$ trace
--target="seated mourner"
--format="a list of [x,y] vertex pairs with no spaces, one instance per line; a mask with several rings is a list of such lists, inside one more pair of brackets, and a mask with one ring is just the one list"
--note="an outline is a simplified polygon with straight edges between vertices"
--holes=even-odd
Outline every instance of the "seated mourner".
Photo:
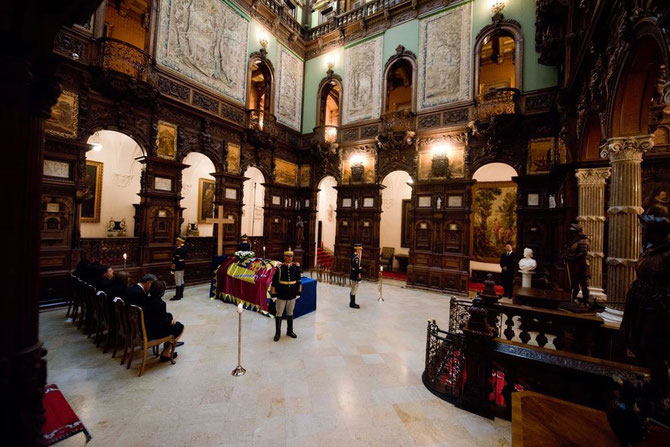
[[[164,281],[154,281],[151,285],[147,299],[141,304],[144,314],[144,321],[148,339],[157,339],[172,335],[178,340],[184,332],[184,324],[174,320],[172,314],[166,311],[166,303],[162,298],[165,292],[166,287]],[[172,345],[166,343],[163,351],[161,354],[161,361],[166,361],[177,357],[177,353],[172,351]]]

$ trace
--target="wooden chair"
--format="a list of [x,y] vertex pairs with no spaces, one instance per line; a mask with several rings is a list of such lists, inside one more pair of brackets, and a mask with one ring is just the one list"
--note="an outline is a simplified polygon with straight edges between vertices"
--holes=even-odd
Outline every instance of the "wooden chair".
[[[85,327],[87,335],[87,338],[89,338],[96,333],[96,329],[100,318],[98,312],[96,303],[97,299],[96,294],[96,290],[93,286],[86,284],[85,291],[84,300],[86,307],[86,314]],[[95,342],[95,336],[94,339]]]
[[100,290],[94,297],[95,310],[96,318],[95,317],[96,325],[96,333],[95,337],[96,347],[99,347],[106,331],[107,339],[103,353],[106,353],[110,337],[111,339],[109,320],[110,322],[109,311],[107,294]]
[[[149,348],[168,342],[172,344],[172,353],[176,347],[176,342],[175,337],[171,335],[160,339],[148,340],[144,320],[143,309],[134,305],[130,305],[127,312],[130,337],[130,350],[127,368],[129,370],[134,353],[135,346],[142,348],[142,363],[138,376],[141,377],[145,370],[147,357]],[[171,358],[171,365],[176,363]]]
[[[78,279],[76,285],[75,292],[76,290],[76,300],[73,321],[76,325],[77,329],[81,329],[85,319],[86,307],[85,308],[86,283]],[[78,316],[78,320],[76,319]]]
[[73,274],[68,272],[66,275],[66,292],[67,296],[68,308],[66,314],[66,319],[73,317],[72,313],[75,307],[76,286],[77,278]]
[[394,255],[395,247],[383,247],[380,258],[380,265],[384,266],[386,271],[391,272],[392,270]]
[[114,335],[114,346],[112,356],[114,359],[121,341],[124,349],[120,365],[123,365],[125,361],[129,345],[129,341],[128,320],[124,300],[118,297],[115,297],[113,303],[114,312],[115,316],[116,328]]

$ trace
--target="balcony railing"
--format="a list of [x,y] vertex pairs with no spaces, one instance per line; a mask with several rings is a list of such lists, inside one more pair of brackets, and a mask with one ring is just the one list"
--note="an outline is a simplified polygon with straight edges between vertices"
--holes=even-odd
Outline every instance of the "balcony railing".
[[248,115],[248,128],[254,130],[258,130],[270,135],[275,135],[277,132],[276,123],[276,119],[274,115],[267,112],[263,110],[257,109],[251,109],[247,111]]
[[125,74],[153,86],[157,86],[158,76],[154,69],[155,65],[155,60],[146,52],[126,42],[111,38],[103,38],[96,41],[98,52],[98,66],[102,68]]
[[302,34],[302,27],[298,21],[292,16],[288,12],[285,7],[282,3],[275,0],[263,0],[263,4],[264,4],[279,17],[281,21],[283,21],[285,25],[295,33]]
[[315,142],[318,144],[330,144],[338,142],[338,126],[330,125],[325,125],[323,126],[318,126],[313,129]]
[[400,132],[415,131],[415,114],[409,110],[400,110],[398,111],[388,112],[382,115],[382,127],[385,132]]
[[[322,24],[307,31],[304,37],[308,40],[313,40],[336,29],[344,27],[359,20],[378,13],[388,8],[411,1],[409,0],[374,0],[354,9],[345,12]],[[267,1],[274,1],[272,0],[264,0]]]
[[494,116],[508,114],[514,114],[518,112],[518,102],[520,91],[514,88],[503,88],[493,90],[478,97],[476,101],[476,115],[478,120],[483,121],[487,120]]

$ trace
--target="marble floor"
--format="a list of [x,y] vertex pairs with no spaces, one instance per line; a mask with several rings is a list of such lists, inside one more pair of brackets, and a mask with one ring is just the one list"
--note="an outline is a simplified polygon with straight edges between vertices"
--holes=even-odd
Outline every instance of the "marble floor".
[[240,378],[230,375],[237,362],[237,307],[208,299],[208,286],[189,287],[182,302],[168,302],[168,310],[187,327],[175,366],[151,359],[143,377],[137,378],[139,363],[136,356],[130,371],[103,352],[65,320],[63,308],[40,314],[41,337],[48,351],[48,382],[56,383],[93,436],[90,446],[378,446],[505,446],[511,444],[511,423],[498,419],[492,421],[458,409],[431,394],[421,382],[425,351],[427,319],[436,319],[441,326],[447,326],[449,295],[391,286],[385,282],[383,304],[377,301],[377,284],[362,282],[358,296],[361,310],[348,309],[348,289],[336,285],[318,284],[318,311],[295,320],[296,340],[283,336],[278,343],[273,341],[274,321],[253,312],[244,312],[242,364],[248,372]]

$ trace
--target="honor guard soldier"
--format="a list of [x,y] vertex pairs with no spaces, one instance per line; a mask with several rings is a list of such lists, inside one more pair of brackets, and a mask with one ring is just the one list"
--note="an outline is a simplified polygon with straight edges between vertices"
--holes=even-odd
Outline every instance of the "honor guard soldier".
[[247,234],[243,234],[241,238],[242,242],[238,244],[238,248],[237,246],[238,251],[251,251],[251,245],[248,240]]
[[184,274],[187,251],[185,244],[186,240],[184,237],[178,236],[176,244],[176,249],[174,254],[170,271],[174,276],[176,288],[175,296],[170,299],[170,301],[174,301],[182,299],[184,290]]
[[361,267],[360,267],[362,256],[362,244],[358,243],[354,245],[354,253],[351,258],[351,263],[350,282],[351,286],[350,295],[350,308],[358,309],[360,306],[356,304],[356,295],[361,277]]
[[293,314],[296,299],[301,295],[302,286],[301,281],[301,272],[299,266],[293,263],[293,252],[289,250],[284,252],[284,263],[279,266],[275,271],[272,282],[271,289],[271,297],[276,300],[276,314],[275,318],[276,330],[274,341],[278,341],[280,337],[282,316],[285,309],[287,316],[287,335],[292,338],[297,338],[297,336],[293,331]]

